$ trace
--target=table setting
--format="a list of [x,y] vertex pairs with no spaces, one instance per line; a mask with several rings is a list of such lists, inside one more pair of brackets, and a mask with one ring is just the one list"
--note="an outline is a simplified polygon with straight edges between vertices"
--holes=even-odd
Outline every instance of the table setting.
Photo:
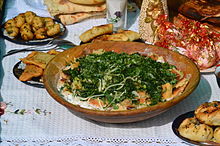
[[[190,0],[175,4],[173,0],[160,0],[154,1],[140,0],[89,0],[85,1],[75,0],[23,0],[3,1],[2,7],[4,11],[1,24],[0,51],[1,62],[0,69],[0,145],[73,145],[104,146],[169,145],[219,145],[220,92],[220,68],[219,64],[220,56],[218,37],[220,33],[216,31],[218,27],[212,27],[219,21],[212,17],[218,17],[216,13],[200,19],[187,16],[191,6],[206,3],[199,0],[197,4]],[[184,127],[184,120],[191,118],[188,122],[197,126],[205,126],[210,132],[199,131],[196,135],[193,131],[191,136],[187,136],[188,129]],[[206,122],[200,115],[206,116],[210,112],[209,118],[213,116],[213,123]],[[215,8],[220,6],[219,1],[212,4],[205,4]],[[200,139],[195,136],[202,132],[206,133]],[[206,112],[201,113],[200,108],[205,108]],[[211,115],[211,110],[216,111],[216,115]],[[174,15],[177,10],[178,5],[180,12]],[[187,39],[187,33],[193,36]],[[152,78],[153,82],[145,83]],[[112,63],[105,62],[108,58]]]

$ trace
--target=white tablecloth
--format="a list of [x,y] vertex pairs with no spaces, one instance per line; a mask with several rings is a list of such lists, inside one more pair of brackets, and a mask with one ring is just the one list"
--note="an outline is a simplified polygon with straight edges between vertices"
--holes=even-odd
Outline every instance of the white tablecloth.
[[[179,145],[187,145],[173,133],[171,126],[174,119],[179,115],[194,109],[201,104],[208,101],[219,100],[220,98],[220,90],[216,82],[214,74],[210,74],[202,75],[201,80],[197,88],[189,97],[166,112],[153,118],[140,122],[125,124],[112,124],[102,123],[80,118],[71,113],[70,111],[50,97],[46,90],[44,89],[29,86],[17,80],[12,71],[13,67],[20,59],[29,53],[19,53],[5,58],[1,61],[0,91],[0,95],[3,101],[8,104],[5,114],[0,117],[1,122],[0,135],[2,145],[38,145],[42,144],[47,145]],[[106,24],[105,19],[90,19],[79,23],[67,26],[68,33],[65,39],[72,41],[76,44],[80,44],[79,35],[80,34],[94,25]],[[6,8],[5,20],[11,18],[20,13],[31,10],[42,16],[49,16],[49,14],[43,6],[41,10],[28,5],[22,0],[10,0]],[[12,43],[6,40],[0,39],[1,54],[15,48],[22,48],[27,46]],[[129,13],[128,29],[138,31],[138,12]]]

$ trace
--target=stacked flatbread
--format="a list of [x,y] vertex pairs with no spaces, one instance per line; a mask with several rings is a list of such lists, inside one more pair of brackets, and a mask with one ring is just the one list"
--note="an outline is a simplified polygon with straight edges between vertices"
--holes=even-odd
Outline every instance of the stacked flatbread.
[[95,17],[105,17],[105,13],[106,7],[105,0],[44,0],[44,4],[46,5],[48,10],[51,15],[60,19],[62,23],[66,25],[73,24],[79,22],[88,18]]

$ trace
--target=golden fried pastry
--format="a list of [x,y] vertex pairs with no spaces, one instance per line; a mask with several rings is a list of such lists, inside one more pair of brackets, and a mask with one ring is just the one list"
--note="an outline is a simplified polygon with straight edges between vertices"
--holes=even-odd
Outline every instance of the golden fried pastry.
[[40,28],[44,27],[44,21],[42,17],[36,16],[35,16],[32,21],[32,26],[34,31],[38,30]]
[[33,78],[34,77],[38,77],[43,75],[43,69],[35,65],[29,64],[27,64],[24,70],[24,71],[19,78],[20,81],[27,81]]
[[18,36],[19,32],[19,28],[18,28],[15,26],[10,26],[12,27],[8,27],[6,28],[6,32],[7,32],[9,36],[14,37]]
[[49,37],[51,37],[61,32],[61,28],[60,24],[55,22],[52,18],[48,17],[43,17],[37,16],[34,12],[30,11],[28,11],[24,13],[21,13],[12,19],[10,19],[5,23],[4,27],[9,36],[13,37],[20,36],[18,37],[26,41],[27,41],[35,39],[45,39]]
[[105,0],[69,0],[70,2],[78,4],[87,5],[95,5],[100,4],[105,2]]
[[118,32],[116,33],[111,34],[107,35],[104,35],[97,37],[96,38],[92,40],[92,42],[103,41],[133,41],[139,39],[140,39],[140,37],[139,33],[129,30],[118,30]]
[[47,27],[51,26],[55,24],[53,19],[49,17],[45,17],[44,20],[45,23],[45,27]]
[[16,22],[16,26],[19,28],[25,23],[25,17],[23,13],[20,14],[14,18],[15,22]]
[[4,26],[5,30],[7,27],[16,27],[16,23],[14,19],[10,19],[7,21],[6,22]]
[[92,40],[92,42],[105,41],[128,41],[129,39],[125,34],[121,33],[114,33],[116,34],[107,35],[103,35],[96,38]]
[[24,30],[20,31],[21,37],[22,39],[27,41],[28,40],[32,40],[34,37],[34,35],[31,30],[27,29],[22,29]]
[[207,102],[199,106],[195,111],[195,115],[198,120],[203,123],[211,126],[220,126],[220,101],[215,101],[211,102]]
[[179,132],[181,136],[185,137],[186,138],[191,140],[198,141],[202,142],[209,141],[212,139],[213,135],[213,129],[207,125],[205,124],[200,123],[195,117],[191,118],[186,118],[180,125],[178,129]]
[[34,35],[36,39],[43,39],[47,38],[46,32],[46,28],[39,28],[39,29],[35,31]]
[[51,55],[43,52],[37,52],[35,51],[33,52],[26,57],[21,59],[20,59],[23,63],[28,64],[32,64],[40,67],[44,69],[45,69],[46,66],[49,61],[53,58],[54,58],[55,55]]
[[25,21],[29,24],[33,24],[32,23],[33,18],[37,15],[35,13],[31,11],[28,11],[24,13],[25,17]]
[[85,43],[85,42],[89,42],[90,41],[96,37],[106,34],[112,33],[113,31],[113,24],[104,24],[106,25],[95,26],[81,34],[79,38],[80,38],[81,41]]
[[31,28],[30,24],[26,23],[25,23],[20,27],[20,31],[25,31],[26,29],[31,30]]
[[46,32],[48,36],[53,36],[61,32],[61,29],[59,24],[55,24],[53,25],[48,27],[48,28],[47,32]]
[[220,127],[216,127],[218,128],[215,128],[214,132],[214,136],[213,141],[217,143],[220,143]]

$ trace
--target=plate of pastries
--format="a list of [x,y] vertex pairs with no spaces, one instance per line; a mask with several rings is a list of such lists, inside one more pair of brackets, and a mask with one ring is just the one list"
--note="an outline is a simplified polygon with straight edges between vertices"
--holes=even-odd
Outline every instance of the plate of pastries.
[[45,44],[52,40],[52,39],[60,37],[64,35],[66,30],[66,28],[61,22],[50,17],[42,17],[31,11],[26,11],[26,12],[18,14],[18,15],[6,21],[1,28],[1,33],[2,37],[12,42],[19,44],[30,45]]
[[191,111],[181,115],[177,117],[174,121],[172,125],[173,132],[180,138],[186,142],[198,145],[220,145],[220,101],[213,101],[211,102],[206,102],[197,107],[195,111]]
[[34,51],[30,53],[25,57],[18,59],[21,61],[19,61],[14,65],[13,69],[13,73],[16,78],[20,81],[27,85],[39,88],[44,88],[42,76],[43,76],[44,70],[49,61],[55,57],[56,55],[60,53],[60,52],[53,49],[46,52],[44,52]]

